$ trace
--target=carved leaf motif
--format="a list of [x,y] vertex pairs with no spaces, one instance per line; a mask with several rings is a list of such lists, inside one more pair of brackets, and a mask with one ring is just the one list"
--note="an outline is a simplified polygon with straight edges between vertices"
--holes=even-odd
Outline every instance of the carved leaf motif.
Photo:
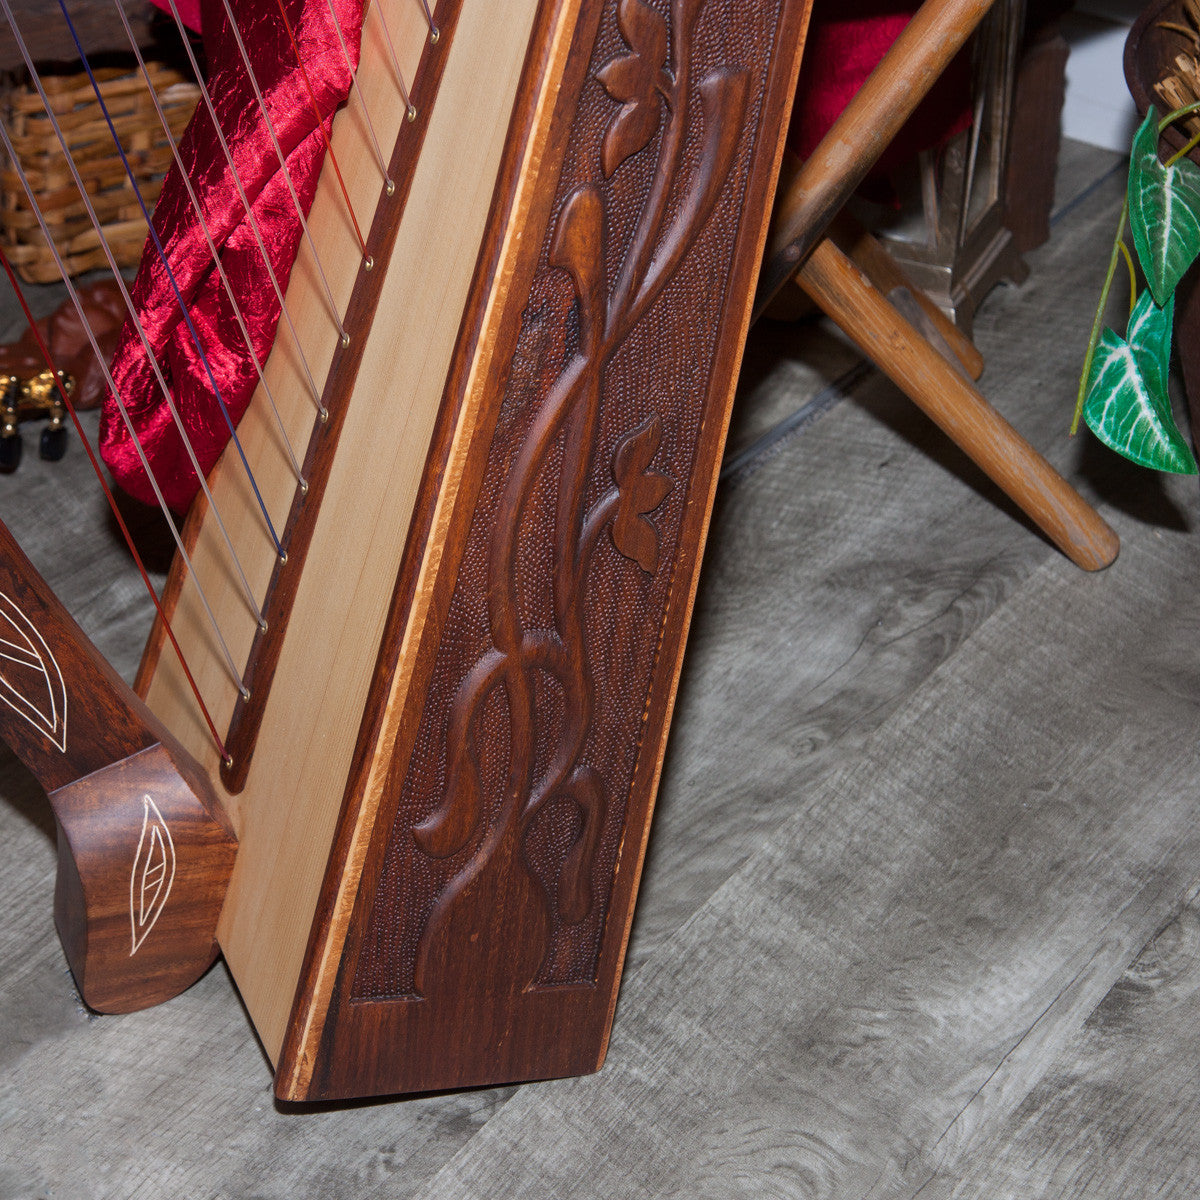
[[568,853],[561,872],[558,891],[559,915],[567,925],[578,924],[588,916],[593,902],[591,875],[604,823],[606,804],[602,778],[594,768],[585,766],[577,770],[570,791],[579,808],[582,822],[579,834]]
[[479,825],[483,809],[481,781],[478,774],[475,743],[471,728],[475,696],[468,686],[460,696],[452,717],[448,743],[450,766],[443,803],[413,829],[414,838],[423,852],[435,858],[442,858],[454,854],[465,845]]
[[668,47],[668,29],[665,19],[642,0],[621,0],[618,11],[618,25],[631,53],[614,59],[598,72],[598,78],[611,97],[623,105],[606,130],[602,148],[602,166],[607,179],[623,162],[647,146],[657,130],[661,114],[660,103],[655,90],[658,77],[666,62]]
[[152,929],[166,904],[173,884],[176,867],[176,855],[170,830],[151,796],[143,795],[143,825],[130,875],[130,910],[132,941],[131,956],[136,953]]
[[564,205],[557,222],[549,260],[552,266],[565,270],[571,275],[575,288],[589,315],[594,316],[602,311],[604,278],[603,203],[598,190],[592,185],[583,185],[572,193]]
[[67,703],[65,684],[58,664],[43,637],[18,605],[4,594],[0,594],[0,700],[50,740],[61,750],[65,751]]
[[666,475],[649,468],[662,440],[662,421],[655,413],[617,445],[613,460],[613,474],[618,490],[618,506],[612,529],[612,540],[620,553],[636,562],[649,575],[657,569],[659,555],[659,534],[648,515],[658,508],[671,490],[673,483]]

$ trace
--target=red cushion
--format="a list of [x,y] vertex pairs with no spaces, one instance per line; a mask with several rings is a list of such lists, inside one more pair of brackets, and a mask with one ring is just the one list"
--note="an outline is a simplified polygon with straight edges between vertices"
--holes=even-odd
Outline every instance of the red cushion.
[[[808,35],[789,138],[790,147],[803,158],[807,158],[910,20],[919,5],[912,0],[816,0]],[[923,150],[939,145],[971,124],[971,95],[970,46],[955,58],[876,165],[876,173],[887,172]]]

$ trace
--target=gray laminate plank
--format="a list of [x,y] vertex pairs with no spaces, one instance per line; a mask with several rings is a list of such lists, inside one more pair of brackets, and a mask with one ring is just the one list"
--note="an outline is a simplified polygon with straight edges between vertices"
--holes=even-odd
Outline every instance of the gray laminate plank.
[[[812,786],[864,741],[1054,550],[1017,520],[999,492],[888,382],[878,375],[856,386],[851,397],[795,439],[772,447],[756,474],[751,465],[718,499],[630,952],[634,965],[651,954],[793,810],[795,797],[777,782],[799,760]],[[1080,359],[1106,262],[1096,251],[1097,234],[1115,223],[1124,184],[1114,176],[1079,206],[1051,243],[1031,256],[1034,272],[1022,289],[1000,288],[978,314],[977,336],[987,358],[984,394],[1089,495],[1119,497],[1155,520],[1186,520],[1156,482],[1085,439],[1069,444],[1066,434]],[[786,714],[788,737],[782,737],[779,714]]]
[[928,1191],[929,1200],[1020,1200],[1032,1196],[1052,1196],[1059,1200],[1123,1200],[1127,1197],[1194,1197],[1200,1175],[1200,1090],[1196,1083],[1196,1064],[1200,1056],[1200,913],[1194,902],[1158,933],[1066,1046],[1048,1064],[1042,1079],[991,1138],[971,1152],[958,1172],[943,1173]]
[[863,359],[855,346],[827,319],[814,317],[792,323],[763,320],[751,331],[750,342],[727,437],[726,458],[738,456],[795,413],[804,401],[831,386]]

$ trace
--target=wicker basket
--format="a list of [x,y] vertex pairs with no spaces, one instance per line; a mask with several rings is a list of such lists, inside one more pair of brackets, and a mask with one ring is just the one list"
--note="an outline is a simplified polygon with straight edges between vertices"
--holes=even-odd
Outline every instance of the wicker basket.
[[[42,77],[44,87],[117,262],[123,267],[137,264],[147,235],[147,227],[89,79],[84,75]],[[17,156],[68,271],[73,275],[107,265],[106,257],[62,153],[61,146],[36,90],[26,85],[11,89],[0,101]],[[96,72],[100,91],[147,205],[156,200],[173,157],[143,74],[114,68]],[[60,277],[17,172],[6,161],[0,175],[0,236],[18,273],[26,282],[52,282]],[[199,88],[175,71],[156,64],[148,64],[149,73],[175,139],[182,133],[199,98]]]

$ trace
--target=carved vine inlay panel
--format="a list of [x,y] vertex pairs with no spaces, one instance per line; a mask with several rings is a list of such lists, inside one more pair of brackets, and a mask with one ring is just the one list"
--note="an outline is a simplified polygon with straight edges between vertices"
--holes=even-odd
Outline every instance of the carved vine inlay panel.
[[359,999],[427,997],[436,989],[446,946],[455,945],[459,977],[480,911],[530,930],[524,950],[499,962],[479,946],[480,968],[538,988],[593,982],[673,579],[715,354],[731,247],[737,235],[767,69],[758,32],[778,22],[778,0],[619,0],[606,6],[491,445],[484,478],[358,962],[353,993]]

